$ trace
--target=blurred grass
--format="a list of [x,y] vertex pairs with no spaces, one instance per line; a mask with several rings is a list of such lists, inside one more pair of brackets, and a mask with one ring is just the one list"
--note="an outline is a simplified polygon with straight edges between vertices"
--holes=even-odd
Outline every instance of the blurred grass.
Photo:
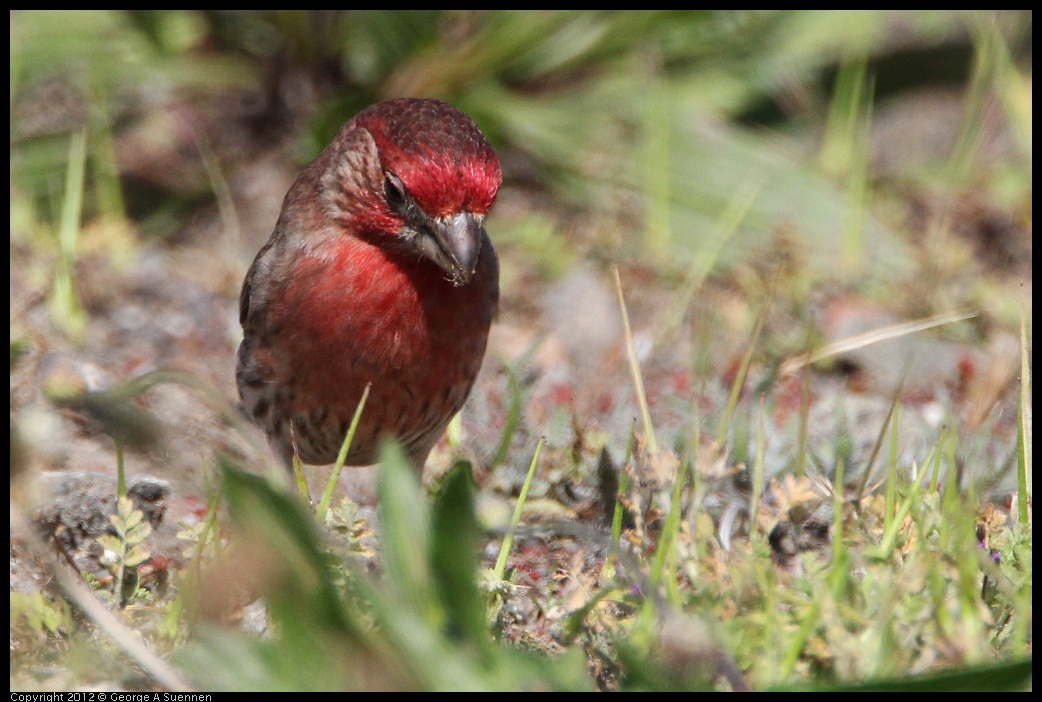
[[[76,302],[77,232],[98,220],[122,221],[142,236],[156,220],[167,237],[204,201],[214,200],[231,241],[239,224],[226,164],[283,139],[293,143],[301,163],[317,155],[348,116],[376,100],[401,94],[433,94],[472,114],[504,157],[504,201],[525,203],[496,213],[496,246],[517,247],[542,277],[558,277],[581,256],[649,267],[660,280],[680,282],[661,341],[669,344],[708,277],[777,260],[779,247],[795,249],[802,277],[779,298],[832,281],[884,290],[921,278],[931,312],[952,310],[945,292],[953,201],[962,188],[983,188],[1031,208],[1031,15],[1019,12],[749,11],[139,11],[13,12],[11,16],[11,240],[32,266],[49,276],[56,327],[76,339],[88,322]],[[695,406],[686,452],[659,448],[646,409],[643,436],[631,439],[616,485],[609,567],[541,648],[501,636],[513,578],[525,567],[525,553],[505,543],[495,572],[499,594],[479,592],[477,546],[483,537],[473,511],[473,479],[465,463],[448,473],[432,507],[395,449],[388,449],[379,482],[382,579],[374,579],[333,545],[295,499],[225,465],[175,604],[154,615],[176,659],[201,689],[661,689],[740,687],[859,685],[857,689],[1030,688],[1031,616],[1030,302],[1022,320],[1016,521],[1012,525],[956,477],[974,439],[947,428],[922,464],[897,467],[898,404],[893,405],[885,495],[855,477],[849,426],[838,420],[832,455],[811,455],[801,430],[795,474],[766,477],[767,423],[777,398],[744,389],[768,311],[757,316],[725,406],[707,417]],[[910,178],[941,189],[946,210],[929,233],[924,276],[921,233],[899,228],[871,160],[871,128],[893,77],[885,65],[908,48],[964,50],[967,67],[942,77],[963,87],[964,113],[952,153]],[[119,146],[129,130],[159,114],[159,153],[180,153],[200,168],[143,196],[120,167]],[[65,602],[12,597],[12,637],[48,642],[73,635]],[[267,629],[261,637],[207,617],[205,598],[218,599],[224,587],[248,601],[263,595]],[[814,510],[824,510],[836,539],[781,562],[772,538],[781,524],[812,536]],[[520,462],[509,454],[522,416],[524,381],[508,372],[510,409],[492,466]],[[1015,134],[1015,154],[997,165],[982,158],[983,128],[997,118]],[[71,640],[75,688],[95,670],[97,634],[79,630]],[[640,470],[673,462],[680,468],[666,487],[647,484]],[[237,528],[220,533],[216,493],[225,494]],[[632,331],[625,336],[640,403],[646,404]],[[583,460],[549,443],[541,466]],[[203,568],[243,553],[224,581]],[[550,590],[532,595],[547,611],[566,605]],[[561,528],[592,554],[580,521]],[[704,450],[700,423],[717,427],[717,444]],[[12,658],[12,690],[32,679]],[[906,83],[927,68],[911,59],[901,67]],[[107,657],[100,671],[125,668]]]
[[[639,218],[640,224],[614,247],[616,257],[638,256],[661,267],[729,268],[763,254],[780,238],[794,239],[819,275],[835,274],[832,262],[843,260],[842,273],[892,279],[909,273],[908,248],[886,223],[873,216],[865,184],[841,175],[857,163],[864,178],[865,129],[851,130],[859,111],[867,60],[898,50],[889,30],[899,17],[887,12],[586,12],[144,11],[18,12],[12,16],[12,164],[16,181],[37,193],[64,154],[49,147],[55,133],[90,124],[90,143],[150,106],[242,89],[260,91],[261,117],[278,124],[291,111],[311,108],[292,91],[312,91],[320,100],[299,145],[303,160],[315,156],[349,115],[377,99],[404,94],[436,95],[453,102],[474,116],[499,149],[533,164],[525,169],[563,204],[586,211],[592,222],[608,217]],[[964,40],[978,48],[966,122],[969,126],[984,96],[997,88],[1023,136],[1023,110],[1018,107],[1019,70],[1009,58],[1008,40],[1021,38],[1026,16],[907,11],[899,15],[904,42],[932,44]],[[800,141],[736,121],[779,99],[799,84],[804,105],[784,116],[791,136],[823,129],[823,173],[807,165]],[[710,236],[720,215],[753,182],[760,186],[731,242],[721,249]],[[823,71],[839,70],[829,123],[814,124],[814,104],[826,100]],[[64,81],[68,111],[32,95],[57,76]],[[103,137],[98,140],[98,183],[112,159]],[[44,104],[56,113],[51,119],[26,119],[26,109]],[[95,204],[119,210],[110,180]],[[966,146],[956,160],[966,168],[973,150]],[[218,187],[216,196],[225,214],[227,198]],[[526,227],[523,221],[501,223],[501,228]],[[1030,137],[1019,141],[1030,155]]]
[[58,234],[60,254],[50,304],[52,318],[56,326],[71,337],[77,339],[82,338],[85,327],[85,316],[75,289],[75,259],[83,198],[86,144],[86,135],[82,131],[73,135],[70,141],[68,162],[60,226]]

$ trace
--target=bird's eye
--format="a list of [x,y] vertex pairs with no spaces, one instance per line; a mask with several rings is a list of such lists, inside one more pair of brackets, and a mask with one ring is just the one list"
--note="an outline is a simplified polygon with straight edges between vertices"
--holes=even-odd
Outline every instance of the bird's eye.
[[396,212],[401,212],[404,207],[406,207],[408,200],[406,189],[400,179],[394,174],[389,172],[385,172],[385,180],[384,187],[386,200],[391,209]]

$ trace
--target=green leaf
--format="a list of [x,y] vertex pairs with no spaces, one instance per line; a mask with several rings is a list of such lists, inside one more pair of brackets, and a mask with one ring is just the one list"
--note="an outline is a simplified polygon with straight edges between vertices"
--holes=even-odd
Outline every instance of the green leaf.
[[137,544],[143,542],[152,532],[151,524],[144,522],[134,526],[127,531],[125,538],[128,544]]
[[282,606],[296,618],[318,622],[322,627],[352,631],[354,627],[346,616],[343,604],[333,580],[314,521],[296,498],[277,489],[262,477],[241,471],[222,460],[225,490],[232,517],[245,534],[249,534],[270,546],[272,553],[277,555],[284,567],[280,582],[270,584],[272,607],[277,612]]
[[140,546],[133,546],[128,552],[123,559],[124,567],[129,568],[133,568],[141,564],[149,559],[151,555],[148,550]]
[[405,605],[421,616],[428,624],[440,626],[443,616],[433,593],[433,580],[428,561],[430,541],[427,506],[415,471],[398,445],[388,441],[382,446],[378,483],[379,515],[381,534],[382,563],[391,586]]
[[121,504],[120,509],[120,517],[123,522],[123,527],[128,533],[132,531],[143,522],[144,516],[140,510],[132,509],[128,512],[124,513]]
[[477,585],[477,527],[473,501],[473,481],[470,463],[462,461],[456,463],[446,476],[442,492],[433,509],[432,520],[431,567],[438,596],[445,610],[450,636],[487,650],[490,638],[479,591]]
[[[1032,676],[1032,660],[1028,658],[1012,661],[980,666],[967,666],[935,674],[906,678],[895,678],[871,680],[849,685],[815,688],[802,688],[822,692],[828,691],[835,692],[845,691],[860,692],[936,692],[975,691],[988,692],[1011,691],[1024,691],[1029,689]],[[775,692],[783,689],[792,690],[796,688],[775,688]]]
[[123,551],[123,542],[116,536],[108,534],[104,534],[97,537],[96,540],[103,548],[114,553],[118,554]]

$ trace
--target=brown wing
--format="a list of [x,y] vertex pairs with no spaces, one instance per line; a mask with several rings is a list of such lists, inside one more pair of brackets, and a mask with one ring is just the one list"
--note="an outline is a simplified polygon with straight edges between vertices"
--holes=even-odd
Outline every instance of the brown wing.
[[240,324],[245,330],[250,312],[250,305],[253,280],[257,272],[259,263],[265,256],[268,251],[274,244],[276,240],[274,233],[259,251],[245,277],[240,294],[239,306],[240,310]]

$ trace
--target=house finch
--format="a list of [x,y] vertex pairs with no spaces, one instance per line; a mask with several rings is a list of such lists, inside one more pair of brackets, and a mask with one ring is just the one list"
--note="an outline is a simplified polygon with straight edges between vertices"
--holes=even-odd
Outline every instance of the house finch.
[[303,463],[326,464],[335,461],[365,387],[372,387],[346,462],[349,466],[375,463],[381,437],[397,438],[418,469],[467,397],[480,368],[498,301],[498,261],[483,224],[502,180],[498,158],[478,127],[461,111],[438,100],[407,98],[384,101],[364,110],[346,123],[332,143],[302,172],[288,192],[272,236],[258,254],[245,279],[240,297],[240,319],[245,335],[238,351],[237,384],[246,412],[259,424],[288,465],[296,449]]

